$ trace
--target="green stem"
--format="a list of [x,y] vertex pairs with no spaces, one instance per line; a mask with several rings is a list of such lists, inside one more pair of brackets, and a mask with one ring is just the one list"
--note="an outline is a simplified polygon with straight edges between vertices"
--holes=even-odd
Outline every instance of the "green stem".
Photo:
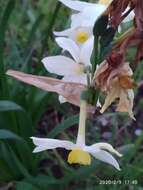
[[99,49],[99,35],[97,38],[95,35],[94,40],[94,57],[93,55],[94,61],[92,67],[92,78],[93,78],[96,68],[96,67],[98,63],[98,59],[99,51],[98,53]]
[[85,145],[85,127],[86,123],[87,111],[86,113],[87,104],[85,100],[81,100],[80,106],[80,110],[79,125],[77,139],[77,140],[76,144],[80,146],[81,145]]
[[91,78],[90,74],[89,69],[86,74],[87,76],[87,83],[88,89],[90,87],[91,81],[90,76]]

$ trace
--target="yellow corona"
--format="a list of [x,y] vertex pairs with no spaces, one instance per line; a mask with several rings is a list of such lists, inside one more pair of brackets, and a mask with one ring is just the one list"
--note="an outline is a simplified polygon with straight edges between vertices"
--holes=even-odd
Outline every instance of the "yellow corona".
[[81,44],[87,41],[89,37],[89,35],[85,32],[79,32],[76,37],[76,41],[77,43],[81,43]]
[[73,150],[69,153],[68,158],[68,163],[73,164],[89,165],[91,164],[91,158],[90,154],[84,151],[79,149],[74,149],[76,150]]

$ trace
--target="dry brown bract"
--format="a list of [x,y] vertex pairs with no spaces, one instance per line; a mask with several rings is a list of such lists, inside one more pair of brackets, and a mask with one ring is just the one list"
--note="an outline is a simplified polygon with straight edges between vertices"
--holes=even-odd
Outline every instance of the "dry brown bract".
[[132,78],[133,73],[129,65],[129,63],[126,63],[124,62],[120,64],[117,64],[116,67],[111,65],[105,60],[99,67],[96,72],[93,81],[93,83],[96,84],[101,91],[106,93],[107,95],[103,106],[100,112],[103,113],[111,104],[114,101],[118,98],[119,98],[119,100],[116,111],[123,112],[127,112],[132,119],[135,119],[132,111],[133,107],[134,93],[132,89],[135,87],[135,84]]
[[[60,95],[61,95],[70,103],[77,106],[80,106],[80,98],[82,93],[86,88],[86,86],[77,83],[65,82],[64,81],[48,77],[38,76],[24,73],[12,70],[8,70],[10,71],[7,71],[7,75],[11,76],[23,82],[34,86],[46,91],[50,92],[54,92]],[[95,111],[95,107],[88,105],[87,108],[87,112],[90,113],[94,113]]]

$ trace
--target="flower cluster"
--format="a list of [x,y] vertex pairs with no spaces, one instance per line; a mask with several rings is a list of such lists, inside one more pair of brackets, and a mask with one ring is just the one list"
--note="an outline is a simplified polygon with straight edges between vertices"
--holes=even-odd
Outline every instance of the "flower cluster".
[[[91,162],[91,155],[97,159],[112,165],[117,169],[120,170],[119,164],[111,154],[111,153],[119,156],[123,156],[118,152],[108,143],[98,143],[88,146],[85,143],[85,131],[87,112],[93,113],[95,109],[95,105],[101,107],[100,112],[102,113],[110,106],[113,101],[118,100],[116,112],[127,112],[132,119],[135,119],[133,112],[133,106],[134,94],[133,89],[136,85],[133,79],[133,72],[128,62],[126,61],[125,54],[128,44],[132,44],[130,40],[139,39],[138,30],[133,29],[128,38],[127,32],[113,47],[112,42],[115,36],[116,31],[119,33],[122,29],[122,23],[128,22],[134,19],[137,13],[132,11],[136,4],[130,4],[128,0],[124,0],[122,3],[116,0],[101,0],[97,3],[90,3],[73,0],[58,0],[73,11],[70,17],[71,22],[69,28],[60,32],[54,31],[56,44],[62,49],[62,55],[48,56],[41,60],[48,72],[56,74],[62,77],[61,80],[52,78],[30,75],[14,71],[8,71],[7,74],[16,78],[17,79],[40,88],[51,92],[55,92],[59,94],[59,99],[61,103],[68,102],[80,106],[80,112],[78,132],[76,143],[64,140],[31,137],[36,147],[33,152],[39,152],[50,149],[59,148],[64,148],[71,151],[68,156],[68,161],[70,164],[77,163],[85,165],[89,165]],[[99,91],[106,94],[105,103],[101,106],[97,91]],[[104,55],[104,54],[101,48],[112,50]],[[138,54],[138,59],[141,57],[142,53]],[[110,31],[114,31],[112,35],[110,35]],[[141,24],[137,22],[140,28]],[[139,45],[143,48],[142,44]]]

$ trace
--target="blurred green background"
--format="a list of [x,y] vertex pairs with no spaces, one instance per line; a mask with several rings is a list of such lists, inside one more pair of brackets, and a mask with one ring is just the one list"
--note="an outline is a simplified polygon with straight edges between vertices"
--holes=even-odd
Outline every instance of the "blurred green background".
[[[48,55],[55,55],[61,52],[54,42],[53,30],[62,30],[69,27],[70,20],[68,20],[70,13],[69,9],[60,4],[57,0],[0,0],[0,190],[52,190],[56,189],[67,190],[105,190],[122,190],[126,189],[135,190],[143,190],[143,132],[143,110],[143,85],[140,85],[136,92],[134,111],[137,120],[133,121],[125,114],[120,114],[113,112],[114,106],[101,116],[98,111],[87,123],[87,143],[91,144],[95,142],[104,141],[108,142],[119,148],[117,149],[125,155],[119,160],[122,169],[120,173],[110,166],[93,159],[92,166],[74,166],[68,165],[66,161],[68,152],[60,149],[36,154],[31,153],[34,147],[29,137],[36,136],[75,140],[76,136],[78,121],[78,113],[79,109],[66,103],[62,105],[59,104],[57,95],[45,92],[17,81],[5,75],[6,69],[13,69],[24,72],[38,75],[53,76],[45,70],[41,62],[42,58]],[[143,75],[143,67],[141,63],[136,70],[134,75],[136,82],[142,81]],[[127,58],[130,62],[135,54],[135,49],[129,49]]]

